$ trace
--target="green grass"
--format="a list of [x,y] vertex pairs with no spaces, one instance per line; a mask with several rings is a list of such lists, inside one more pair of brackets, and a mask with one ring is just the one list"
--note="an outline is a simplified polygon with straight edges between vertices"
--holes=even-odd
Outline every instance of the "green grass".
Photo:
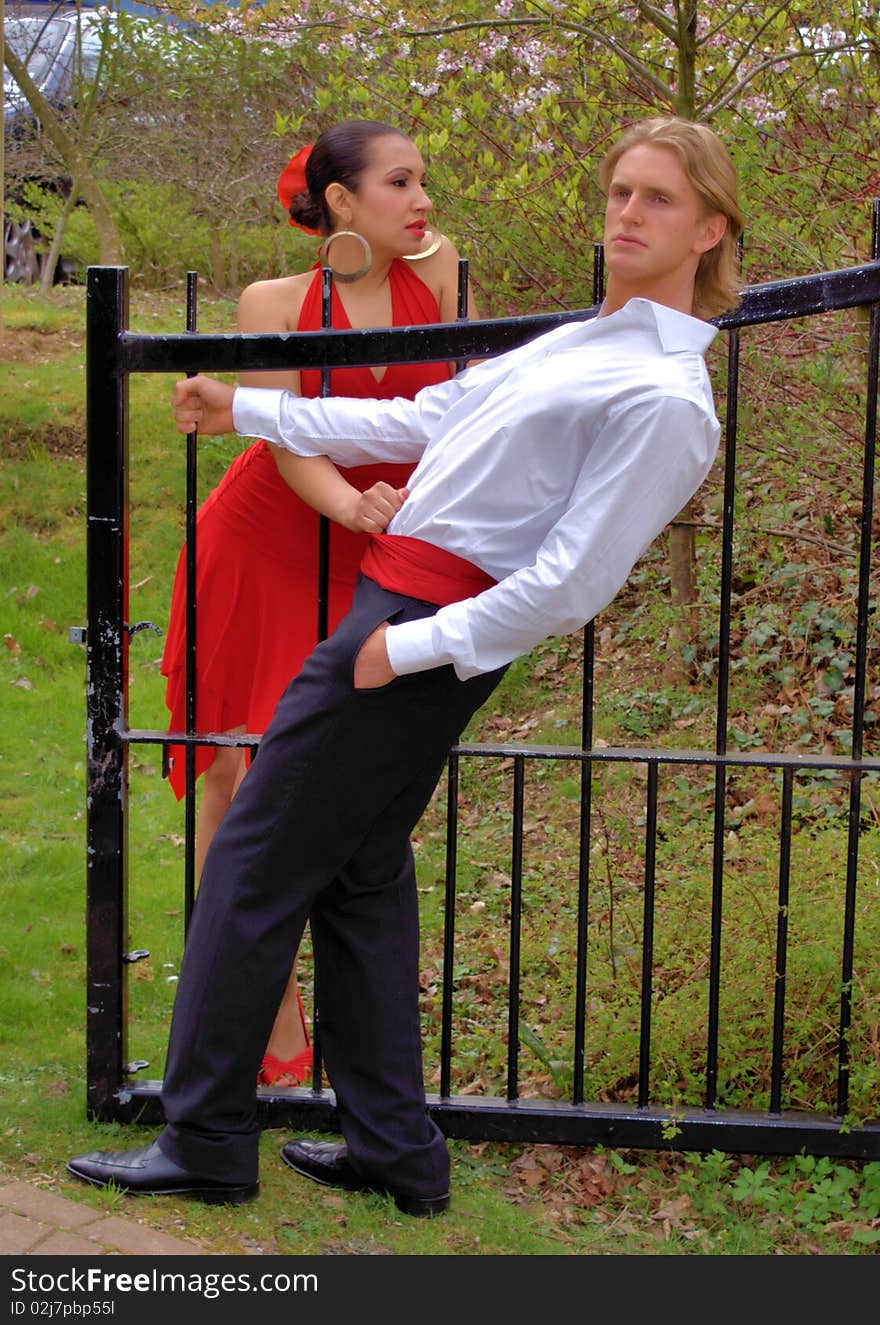
[[[0,1176],[33,1182],[100,1210],[129,1209],[127,1199],[80,1186],[63,1171],[66,1156],[86,1148],[138,1145],[154,1130],[87,1123],[85,1108],[84,652],[68,641],[67,627],[85,622],[82,290],[65,288],[46,300],[6,287],[4,354],[13,338],[27,338],[27,353],[12,361],[0,410],[0,574],[4,647],[0,652],[1,1012],[5,1046],[0,1067]],[[228,1211],[169,1199],[138,1202],[136,1215],[158,1228],[192,1237],[217,1253],[467,1255],[673,1254],[873,1254],[880,1237],[880,1164],[677,1153],[628,1152],[452,1141],[454,1205],[447,1218],[429,1223],[406,1219],[384,1198],[323,1191],[289,1173],[276,1155],[287,1134],[273,1129],[262,1137],[262,1195],[254,1205]],[[528,765],[523,913],[522,1093],[562,1097],[570,1088],[579,780],[574,764],[545,760]],[[663,772],[658,862],[654,1092],[670,1109],[699,1102],[705,1029],[712,778],[703,769]],[[504,1093],[509,888],[510,761],[486,767],[464,760],[461,792],[462,843],[456,918],[454,1089]],[[608,765],[594,773],[587,1096],[632,1099],[642,917],[644,768]],[[775,943],[778,786],[771,775],[743,772],[729,781],[720,1095],[725,1105],[767,1106],[768,1009]],[[832,1091],[840,957],[841,861],[846,851],[845,789],[817,777],[798,781],[792,872],[788,1074],[798,1106],[827,1109]],[[160,777],[158,751],[143,747],[131,753],[130,944],[152,954],[129,970],[129,1057],[149,1059],[149,1077],[160,1077],[183,942],[183,810]],[[610,744],[710,745],[714,710],[710,675],[683,686],[657,679],[653,659],[667,620],[659,557],[648,557],[598,645],[596,739]],[[164,626],[182,525],[183,450],[169,419],[167,377],[132,382],[131,617]],[[475,739],[578,742],[580,707],[572,685],[581,643],[553,640],[516,666],[470,735]],[[876,971],[880,839],[877,784],[866,782],[853,1032],[853,1108],[863,1116],[877,1109],[880,1000]],[[437,1081],[441,969],[444,790],[442,785],[416,835],[422,917],[426,1070],[430,1090]],[[137,727],[165,726],[159,637],[145,630],[132,640],[130,718]],[[757,714],[781,683],[746,649],[731,723],[749,740],[770,739]],[[133,294],[132,325],[149,331],[180,327],[180,297]],[[202,447],[199,480],[206,492],[237,448],[229,439]],[[821,652],[777,623],[784,650],[802,678]],[[229,329],[233,306],[205,301],[201,325]],[[832,632],[843,629],[818,606],[808,617]],[[825,718],[803,705],[811,734]],[[308,949],[301,973],[310,992]],[[712,566],[702,567],[711,594]]]

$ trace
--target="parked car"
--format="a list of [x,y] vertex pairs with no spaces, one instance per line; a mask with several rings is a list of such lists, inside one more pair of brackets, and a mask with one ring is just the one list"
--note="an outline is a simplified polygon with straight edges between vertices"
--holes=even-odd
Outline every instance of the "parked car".
[[[36,86],[53,108],[63,113],[74,97],[79,86],[94,79],[101,51],[100,23],[96,14],[84,12],[80,23],[75,8],[67,9],[63,6],[20,5],[8,8],[4,15],[4,41],[25,65]],[[45,246],[31,219],[17,215],[23,181],[19,180],[6,200],[4,211],[3,244],[4,278],[8,281],[31,282],[39,280],[45,256]],[[4,65],[4,131],[6,160],[10,160],[24,142],[38,140],[39,126],[23,92]],[[26,178],[62,191],[69,189],[69,181],[63,177],[43,178],[29,170]],[[55,274],[56,279],[69,274],[62,259]],[[16,209],[10,215],[10,202]]]
[[[25,65],[38,90],[62,117],[83,89],[95,80],[108,24],[112,24],[115,16],[104,8],[78,6],[68,0],[22,3],[6,0],[3,29],[5,42]],[[33,282],[40,279],[46,247],[32,219],[20,215],[21,190],[26,179],[64,194],[70,189],[70,180],[63,175],[35,173],[42,154],[36,151],[29,167],[7,195],[3,227],[3,268],[6,281]],[[25,142],[39,140],[40,127],[22,90],[4,66],[4,138],[7,163]],[[158,12],[133,0],[117,1],[115,8],[155,21]],[[61,257],[54,274],[56,280],[71,276],[74,264]]]

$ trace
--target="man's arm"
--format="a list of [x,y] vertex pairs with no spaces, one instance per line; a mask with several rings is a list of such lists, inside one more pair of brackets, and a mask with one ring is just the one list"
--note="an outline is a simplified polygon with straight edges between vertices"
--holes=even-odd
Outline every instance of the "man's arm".
[[234,406],[235,429],[241,436],[257,436],[302,456],[328,455],[335,463],[348,467],[377,461],[417,463],[434,431],[439,427],[452,403],[463,393],[459,379],[452,380],[424,388],[412,400],[402,397],[384,400],[339,397],[303,399],[288,392],[270,392],[244,388],[236,392]]
[[[286,449],[281,452],[282,457],[295,463],[296,468],[288,474],[280,463],[281,471],[293,490],[315,509],[348,528],[360,532],[382,532],[406,499],[406,490],[393,488],[385,483],[377,483],[363,493],[351,486],[323,456],[300,457]],[[177,383],[174,389],[172,402],[179,431],[188,433],[196,429],[207,436],[234,431],[234,401],[236,389],[205,376],[198,376]]]
[[427,425],[442,416],[444,401],[425,401],[422,408],[404,397],[385,401],[337,397],[328,399],[302,398],[288,390],[229,386],[203,374],[176,382],[171,401],[179,433],[188,433],[196,429],[204,436],[236,432],[243,437],[258,437],[299,457],[329,456],[334,462],[348,467],[379,460],[414,463],[420,458],[428,439]]
[[549,531],[533,562],[474,598],[445,607],[424,620],[389,626],[382,643],[395,676],[451,663],[462,679],[502,666],[550,636],[567,634],[581,627],[607,605],[624,584],[635,562],[704,481],[717,451],[718,422],[697,404],[685,399],[663,398],[628,408],[592,442],[566,512]]
[[196,376],[176,382],[172,395],[172,406],[178,431],[185,434],[198,430],[203,435],[221,435],[235,431],[232,407],[236,388],[203,375]]

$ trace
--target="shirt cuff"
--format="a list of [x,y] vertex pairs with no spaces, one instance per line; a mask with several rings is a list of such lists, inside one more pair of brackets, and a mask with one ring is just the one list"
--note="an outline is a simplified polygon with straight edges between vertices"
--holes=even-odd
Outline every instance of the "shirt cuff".
[[392,670],[399,676],[426,670],[441,665],[443,661],[436,656],[436,651],[433,641],[433,616],[387,627],[385,639],[386,649]]
[[283,389],[244,387],[240,387],[235,390],[232,407],[234,428],[237,434],[244,437],[254,437],[274,440],[279,437],[279,421],[281,400],[284,393]]

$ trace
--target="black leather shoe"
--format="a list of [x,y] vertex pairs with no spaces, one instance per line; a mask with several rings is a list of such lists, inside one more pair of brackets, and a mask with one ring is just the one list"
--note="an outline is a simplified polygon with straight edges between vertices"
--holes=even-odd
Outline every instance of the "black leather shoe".
[[119,1152],[96,1151],[73,1157],[66,1166],[71,1174],[95,1186],[106,1187],[111,1184],[131,1194],[192,1196],[209,1204],[241,1204],[256,1198],[260,1183],[232,1184],[192,1174],[164,1155],[156,1141],[146,1147]]
[[283,1146],[280,1153],[283,1161],[296,1172],[323,1185],[350,1191],[377,1192],[391,1196],[401,1212],[417,1217],[432,1217],[447,1210],[451,1201],[448,1192],[427,1199],[397,1192],[389,1188],[373,1185],[360,1176],[349,1162],[347,1149],[344,1144],[298,1139]]

